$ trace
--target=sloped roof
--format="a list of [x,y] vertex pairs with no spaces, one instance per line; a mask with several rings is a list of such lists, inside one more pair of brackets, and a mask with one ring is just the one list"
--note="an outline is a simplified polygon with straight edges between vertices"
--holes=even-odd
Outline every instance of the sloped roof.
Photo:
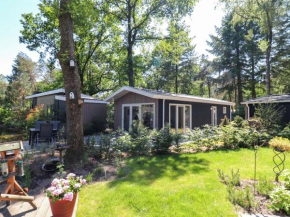
[[124,86],[106,98],[104,101],[111,102],[125,95],[130,92],[136,93],[142,95],[152,98],[158,99],[162,99],[175,100],[192,102],[209,103],[227,105],[235,105],[235,103],[217,99],[211,98],[207,98],[196,96],[184,94],[177,94],[158,90],[154,90],[138,88],[134,87]]
[[273,95],[261,97],[245,101],[240,104],[250,104],[267,103],[275,103],[290,102],[290,93],[285,94]]
[[[63,88],[59,88],[61,89],[57,89],[45,92],[35,94],[28,96],[25,97],[25,99],[30,99],[38,97],[52,95],[61,93],[65,94],[65,89]],[[85,94],[81,94],[81,98],[84,99],[96,99],[96,98]]]
[[[81,98],[85,100],[84,101],[85,103],[98,104],[110,104],[107,102],[103,101],[96,98],[95,99],[83,98]],[[66,97],[62,95],[55,95],[55,99],[58,100],[62,101],[66,101]]]

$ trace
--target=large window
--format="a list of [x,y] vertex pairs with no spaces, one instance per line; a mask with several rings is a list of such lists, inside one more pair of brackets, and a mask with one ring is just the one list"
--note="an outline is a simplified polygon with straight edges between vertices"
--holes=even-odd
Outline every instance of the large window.
[[134,120],[141,121],[143,125],[151,129],[155,128],[155,124],[154,123],[155,119],[154,104],[123,104],[122,107],[123,112],[122,113],[122,128],[127,131],[128,131],[132,124]]
[[170,104],[169,109],[169,121],[172,131],[180,133],[184,133],[188,130],[191,129],[191,119],[192,121],[191,114],[191,105],[175,104]]

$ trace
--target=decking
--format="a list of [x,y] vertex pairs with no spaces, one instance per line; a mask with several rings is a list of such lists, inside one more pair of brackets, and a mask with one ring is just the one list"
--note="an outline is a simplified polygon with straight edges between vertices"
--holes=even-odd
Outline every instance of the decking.
[[12,216],[17,217],[23,216],[28,217],[51,217],[52,215],[48,198],[46,197],[45,193],[43,193],[36,196],[35,197],[34,201],[38,209],[34,210],[32,206],[27,202],[12,202],[10,206],[6,206],[5,201],[1,203],[0,213],[0,217],[8,217]]

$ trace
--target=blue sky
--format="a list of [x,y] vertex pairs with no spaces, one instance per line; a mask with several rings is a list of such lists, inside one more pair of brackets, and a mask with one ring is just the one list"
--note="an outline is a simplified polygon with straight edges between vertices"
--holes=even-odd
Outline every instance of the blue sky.
[[[20,23],[21,14],[26,13],[37,13],[39,0],[8,0],[1,2],[0,11],[0,74],[7,75],[11,73],[13,61],[19,52],[21,51],[25,53],[34,61],[38,61],[39,56],[38,53],[29,51],[24,44],[20,44],[19,41],[20,31],[22,27]],[[191,31],[191,37],[196,36],[192,43],[196,44],[196,48],[197,54],[208,54],[206,51],[207,47],[206,40],[209,40],[209,34],[215,34],[215,26],[220,26],[222,17],[225,14],[221,8],[214,9],[218,0],[201,0],[197,4],[191,17],[187,19],[187,23],[190,27]]]

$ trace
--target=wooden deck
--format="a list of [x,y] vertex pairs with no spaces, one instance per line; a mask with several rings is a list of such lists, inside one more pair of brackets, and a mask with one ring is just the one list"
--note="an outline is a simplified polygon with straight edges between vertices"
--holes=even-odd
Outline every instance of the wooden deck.
[[36,196],[35,197],[34,201],[38,209],[34,210],[32,206],[27,202],[12,202],[10,206],[6,206],[5,202],[2,202],[0,206],[0,217],[11,217],[9,216],[18,217],[52,217],[51,209],[50,208],[49,199],[47,198],[45,193],[43,193]]

